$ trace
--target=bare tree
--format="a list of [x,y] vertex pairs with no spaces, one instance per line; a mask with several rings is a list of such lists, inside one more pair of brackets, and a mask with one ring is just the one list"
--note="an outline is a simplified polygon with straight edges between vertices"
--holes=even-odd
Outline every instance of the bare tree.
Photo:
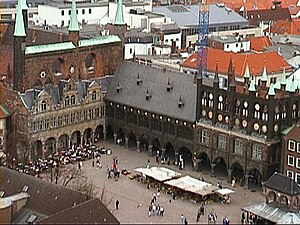
[[113,197],[108,197],[107,192],[105,185],[104,183],[104,185],[100,193],[100,194],[99,198],[102,203],[107,207],[108,207],[113,200]]
[[75,190],[76,190],[84,194],[86,194],[94,197],[98,194],[97,193],[95,190],[95,186],[93,180],[90,179],[87,183],[86,179],[81,179],[83,180],[79,180],[81,181],[76,183],[78,184],[75,185]]

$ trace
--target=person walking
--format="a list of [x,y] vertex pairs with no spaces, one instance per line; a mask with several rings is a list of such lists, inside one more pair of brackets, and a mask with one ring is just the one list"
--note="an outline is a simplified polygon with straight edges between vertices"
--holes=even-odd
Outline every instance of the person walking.
[[163,218],[164,213],[164,209],[163,206],[160,206],[160,214]]
[[205,209],[203,203],[200,208],[200,215],[204,216],[204,213]]
[[185,224],[185,218],[183,214],[181,214],[180,219],[180,224]]
[[154,203],[152,206],[152,211],[153,217],[155,215],[156,211],[156,205]]
[[152,207],[152,205],[149,205],[148,212],[149,217],[151,217]]
[[116,209],[119,210],[119,204],[120,204],[119,200],[116,200],[115,205]]

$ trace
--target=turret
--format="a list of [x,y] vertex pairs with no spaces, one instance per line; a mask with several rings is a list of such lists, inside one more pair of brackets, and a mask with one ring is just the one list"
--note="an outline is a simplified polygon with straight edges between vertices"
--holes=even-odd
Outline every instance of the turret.
[[76,47],[79,46],[79,30],[80,30],[76,11],[77,11],[76,7],[76,3],[75,0],[72,0],[72,4],[70,17],[69,32],[69,40],[73,42],[73,43]]
[[263,90],[264,89],[266,89],[268,79],[267,75],[266,64],[263,69],[261,81]]

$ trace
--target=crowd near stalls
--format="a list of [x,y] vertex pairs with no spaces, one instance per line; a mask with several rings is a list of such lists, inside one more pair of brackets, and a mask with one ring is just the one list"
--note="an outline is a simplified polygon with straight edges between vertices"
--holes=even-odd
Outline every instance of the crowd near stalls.
[[99,148],[92,144],[87,144],[83,145],[80,145],[76,147],[73,144],[72,148],[51,154],[46,157],[40,157],[35,160],[29,161],[25,164],[20,162],[19,163],[13,158],[13,168],[19,172],[28,174],[40,177],[39,176],[43,173],[49,172],[49,169],[58,168],[59,166],[63,166],[69,164],[73,164],[81,162],[90,159],[98,159],[101,154],[111,154],[111,150],[103,147]]
[[230,189],[222,187],[219,183],[215,186],[210,183],[188,176],[181,176],[181,174],[167,168],[161,167],[148,167],[146,168],[136,168],[134,171],[139,173],[132,175],[133,178],[146,184],[148,188],[152,187],[161,190],[165,191],[166,194],[171,194],[173,199],[180,198],[184,200],[189,200],[198,203],[207,204],[213,201],[225,203],[229,204],[231,200],[229,195],[235,192]]

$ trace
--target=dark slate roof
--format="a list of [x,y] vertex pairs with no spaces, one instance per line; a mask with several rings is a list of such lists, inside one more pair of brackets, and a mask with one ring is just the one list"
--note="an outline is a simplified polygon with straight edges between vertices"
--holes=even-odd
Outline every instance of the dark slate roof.
[[49,217],[41,220],[38,224],[52,224],[56,223],[63,224],[82,224],[84,220],[85,225],[86,224],[119,224],[119,222],[109,211],[101,202],[99,199],[94,198],[90,200],[73,207]]
[[[91,196],[42,180],[33,176],[24,174],[4,167],[0,167],[0,191],[5,191],[5,196],[9,196],[18,193],[22,192],[24,185],[28,186],[28,193],[30,196],[26,204],[16,215],[13,219],[13,221],[22,222],[31,212],[38,216],[35,222],[44,221],[48,218],[50,223],[61,223],[70,221],[70,224],[82,224],[87,223],[94,224],[96,223],[101,224],[105,223],[118,224],[117,220],[101,202],[100,200],[96,199]],[[70,219],[78,217],[76,221]],[[87,215],[79,215],[81,214],[89,214]]]
[[263,183],[263,187],[264,186],[270,189],[275,190],[288,195],[299,195],[300,193],[300,187],[294,180],[289,177],[279,173],[274,173],[267,181]]
[[[43,87],[38,87],[34,89],[29,89],[19,95],[24,105],[27,109],[31,109],[33,106],[37,97],[43,90],[47,92],[52,98],[53,104],[59,104],[64,91],[65,86],[69,84],[72,81],[61,80],[58,85],[56,85],[48,84]],[[78,94],[81,99],[85,97],[87,93],[88,86],[94,81],[101,85],[102,92],[106,92],[110,83],[112,76],[105,76],[107,77],[98,78],[94,80],[79,80],[76,84],[78,92]]]
[[[193,75],[173,71],[163,70],[162,69],[127,61],[120,65],[117,69],[106,96],[106,100],[111,101],[161,115],[183,120],[190,122],[194,122],[196,117],[196,87],[193,83]],[[173,88],[171,92],[167,92],[167,88],[168,78]],[[185,105],[179,109],[178,105],[180,96]],[[147,88],[151,96],[151,100],[146,100]],[[138,74],[142,80],[141,84],[137,86],[137,80]],[[118,84],[122,88],[121,92],[117,93]]]

